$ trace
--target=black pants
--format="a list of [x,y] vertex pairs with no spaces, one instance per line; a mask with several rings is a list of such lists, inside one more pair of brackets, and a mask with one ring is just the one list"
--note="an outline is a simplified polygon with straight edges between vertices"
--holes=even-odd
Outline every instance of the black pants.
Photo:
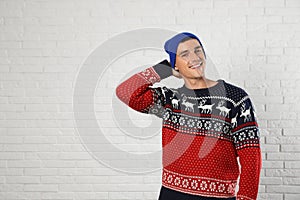
[[167,188],[163,186],[162,185],[160,192],[159,199],[157,200],[236,200],[236,197],[228,198],[223,198],[207,197],[196,195],[187,194]]

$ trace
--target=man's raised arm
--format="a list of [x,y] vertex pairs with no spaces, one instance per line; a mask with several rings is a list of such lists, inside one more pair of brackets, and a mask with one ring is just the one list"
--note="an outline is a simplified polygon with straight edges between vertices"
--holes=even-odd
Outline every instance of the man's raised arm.
[[117,86],[116,90],[116,94],[119,99],[133,109],[140,112],[145,113],[152,113],[160,117],[162,113],[163,107],[165,103],[165,89],[160,87],[154,88],[149,87],[154,85],[154,83],[159,82],[163,79],[168,77],[172,75],[172,69],[170,64],[166,59],[140,72],[133,75],[129,78]]

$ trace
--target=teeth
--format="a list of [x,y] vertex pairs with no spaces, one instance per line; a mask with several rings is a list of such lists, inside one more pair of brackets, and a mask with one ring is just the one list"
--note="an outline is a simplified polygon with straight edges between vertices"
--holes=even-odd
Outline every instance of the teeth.
[[190,67],[192,68],[196,68],[201,66],[203,62],[202,62],[197,65]]

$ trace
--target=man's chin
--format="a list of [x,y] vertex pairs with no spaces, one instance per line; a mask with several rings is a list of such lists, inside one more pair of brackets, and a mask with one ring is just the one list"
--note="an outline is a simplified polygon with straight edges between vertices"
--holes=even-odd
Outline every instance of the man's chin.
[[183,79],[188,80],[200,80],[205,78],[205,76],[203,75],[194,76],[196,75],[192,76],[183,76],[182,75]]

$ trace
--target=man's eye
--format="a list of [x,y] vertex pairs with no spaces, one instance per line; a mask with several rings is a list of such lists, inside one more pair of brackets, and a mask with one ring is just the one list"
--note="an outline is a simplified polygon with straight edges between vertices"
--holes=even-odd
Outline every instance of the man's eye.
[[183,57],[187,56],[187,54],[182,54],[182,58]]

